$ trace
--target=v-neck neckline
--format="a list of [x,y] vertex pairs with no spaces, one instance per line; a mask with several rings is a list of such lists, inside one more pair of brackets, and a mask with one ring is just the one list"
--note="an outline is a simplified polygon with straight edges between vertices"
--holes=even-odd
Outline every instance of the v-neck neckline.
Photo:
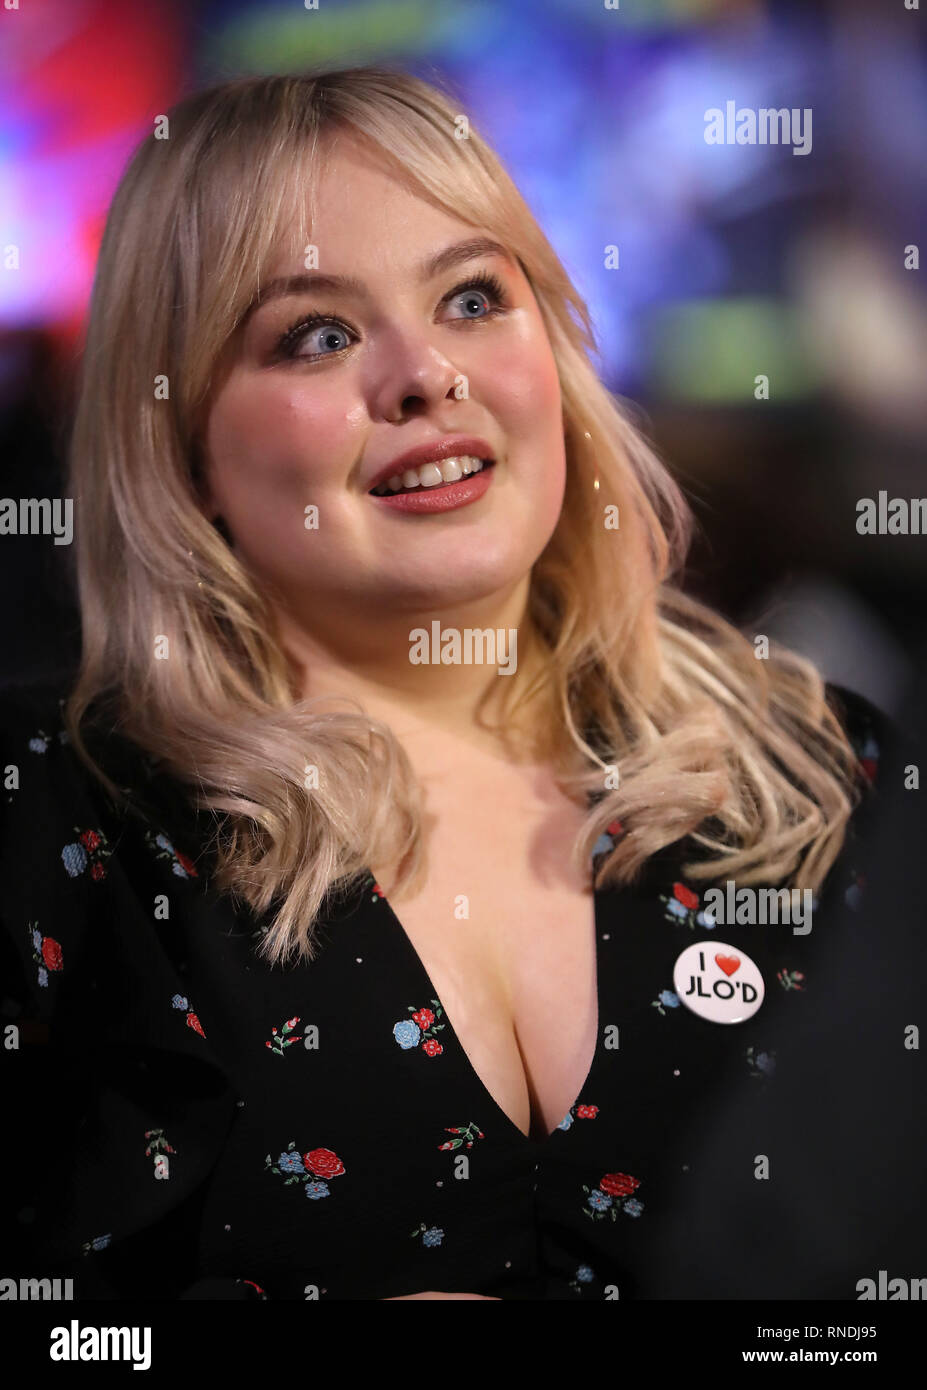
[[[479,1090],[520,1144],[536,1152],[548,1145],[561,1127],[562,1118],[550,1133],[538,1140],[526,1135],[497,1102],[476,1070],[438,993],[418,951],[371,869],[367,866],[365,871],[377,888],[379,903],[386,909],[390,922],[411,959],[418,974],[429,991],[429,1001],[438,1000],[442,1011],[442,1020],[453,1038],[465,1065]],[[602,901],[609,889],[595,887],[595,858],[589,864],[593,900],[596,1010],[595,1044],[589,1067],[574,1099],[567,1108],[566,1115],[578,1104],[590,1084],[598,1065],[600,1049],[599,1037],[603,1019],[601,954],[599,944],[603,924]]]

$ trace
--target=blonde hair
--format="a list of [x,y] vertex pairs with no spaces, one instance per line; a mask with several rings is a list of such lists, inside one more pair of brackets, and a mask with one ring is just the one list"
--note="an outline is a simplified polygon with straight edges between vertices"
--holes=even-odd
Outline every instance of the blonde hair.
[[[258,913],[276,911],[259,949],[273,963],[316,956],[314,927],[327,892],[349,887],[372,862],[402,863],[397,890],[417,873],[423,851],[420,792],[406,754],[386,724],[354,711],[320,711],[301,694],[264,592],[205,516],[199,493],[202,430],[214,369],[285,235],[289,251],[310,241],[305,216],[328,135],[340,130],[365,143],[389,171],[457,218],[489,230],[517,256],[543,315],[561,383],[567,464],[565,500],[555,532],[531,571],[529,639],[546,660],[492,685],[501,721],[533,717],[538,753],[549,760],[566,792],[591,798],[574,853],[587,859],[604,828],[619,819],[625,831],[598,865],[596,885],[629,883],[655,851],[689,834],[700,849],[681,870],[693,880],[733,874],[744,884],[784,879],[817,889],[835,858],[860,787],[854,751],[829,705],[823,680],[810,661],[777,646],[761,661],[747,637],[676,584],[690,543],[694,520],[680,490],[590,363],[595,342],[588,311],[501,162],[472,126],[466,139],[454,137],[460,102],[437,86],[384,66],[364,67],[230,80],[184,99],[169,112],[169,139],[147,137],[133,156],[112,201],[99,254],[69,458],[69,487],[86,521],[77,528],[76,576],[84,637],[79,675],[66,705],[66,724],[77,752],[117,801],[122,793],[88,751],[80,728],[91,707],[110,710],[113,728],[155,757],[198,809],[213,813],[216,887]],[[303,785],[306,764],[323,770],[317,790]],[[155,639],[169,640],[169,660],[155,660]],[[155,399],[156,377],[170,383],[170,399]],[[608,506],[617,506],[620,530],[604,526]],[[602,774],[619,766],[620,786]]]

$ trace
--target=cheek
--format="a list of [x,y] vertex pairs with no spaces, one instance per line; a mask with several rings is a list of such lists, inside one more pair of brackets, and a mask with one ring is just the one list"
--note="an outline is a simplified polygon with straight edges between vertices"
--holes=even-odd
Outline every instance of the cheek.
[[551,348],[542,324],[538,322],[506,344],[486,377],[483,397],[514,439],[531,440],[534,444],[542,438],[556,448],[562,441],[562,409],[559,379]]
[[206,437],[210,481],[216,495],[230,506],[251,500],[259,493],[312,500],[304,494],[340,477],[351,464],[352,402],[339,399],[334,390],[308,392],[283,378],[231,381],[216,400],[209,418]]
[[563,429],[562,399],[557,368],[543,324],[539,321],[514,344],[508,343],[504,354],[485,377],[483,399],[504,430],[510,452],[509,465],[512,478],[517,482],[532,512],[532,524],[542,529],[553,528],[561,510],[566,482],[566,453]]

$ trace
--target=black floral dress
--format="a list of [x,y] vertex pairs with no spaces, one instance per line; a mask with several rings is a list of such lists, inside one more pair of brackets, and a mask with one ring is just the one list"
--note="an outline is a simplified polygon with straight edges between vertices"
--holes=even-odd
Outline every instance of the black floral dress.
[[[117,812],[70,748],[59,710],[65,687],[32,685],[2,694],[2,988],[7,1135],[2,1158],[7,1273],[70,1277],[75,1298],[379,1299],[426,1290],[476,1292],[509,1300],[699,1297],[714,1253],[695,1217],[713,1193],[718,1230],[756,1215],[769,1185],[755,1170],[776,1146],[763,1121],[781,1042],[817,1008],[829,985],[828,920],[858,909],[864,886],[859,857],[869,798],[855,812],[846,846],[814,904],[814,929],[720,917],[707,883],[686,881],[677,867],[694,848],[683,841],[651,859],[636,886],[595,892],[599,1029],[593,1062],[567,1114],[540,1142],[526,1137],[493,1099],[472,1066],[415,949],[373,875],[325,903],[317,962],[271,969],[254,951],[268,925],[210,889],[203,819],[133,745],[110,735],[100,757],[134,799],[130,812]],[[868,778],[877,785],[883,717],[858,697],[834,691]],[[734,1108],[744,1148],[730,1163],[750,1176],[732,1209],[734,1179],[698,1161],[723,1107]],[[727,1268],[728,1297],[745,1296],[778,1217],[770,1208],[757,1259]],[[821,1284],[834,1297],[855,1297],[849,1271],[837,1261]],[[737,986],[745,1016],[712,1019],[705,1009],[726,1007]],[[589,874],[623,828],[614,822],[596,845]]]

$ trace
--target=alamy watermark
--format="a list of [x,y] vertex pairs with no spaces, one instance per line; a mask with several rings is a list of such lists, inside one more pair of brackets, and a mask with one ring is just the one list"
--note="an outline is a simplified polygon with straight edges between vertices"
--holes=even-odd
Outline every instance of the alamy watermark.
[[920,1301],[927,1300],[927,1277],[913,1278],[895,1277],[890,1279],[886,1270],[879,1270],[877,1280],[870,1277],[860,1279],[856,1285],[858,1301],[876,1300],[899,1301],[911,1300]]
[[927,534],[927,498],[888,498],[887,490],[878,490],[877,498],[863,497],[856,502],[856,529],[859,534],[888,534],[921,535]]
[[71,544],[73,537],[73,498],[16,499],[2,498],[0,502],[0,536],[25,534],[34,535],[53,535],[55,545]]
[[737,889],[735,880],[728,879],[724,886],[707,889],[703,895],[702,910],[707,925],[758,925],[777,924],[792,925],[793,935],[808,935],[812,929],[811,917],[817,902],[811,889],[766,888],[756,889],[745,887]]
[[78,1319],[72,1319],[68,1327],[58,1326],[50,1330],[49,1358],[54,1361],[132,1361],[134,1370],[149,1370],[151,1365],[151,1327],[110,1327],[80,1326]]
[[73,1278],[55,1278],[0,1277],[0,1301],[73,1301]]
[[736,144],[741,145],[792,144],[792,155],[808,155],[812,148],[812,108],[757,108],[737,108],[735,100],[727,100],[724,111],[720,108],[709,108],[704,112],[705,128],[704,137],[706,144]]
[[427,628],[415,628],[409,632],[410,649],[409,658],[411,664],[468,665],[475,664],[497,665],[499,675],[514,675],[517,665],[517,629],[470,629],[442,628],[439,620],[433,620],[430,633]]

